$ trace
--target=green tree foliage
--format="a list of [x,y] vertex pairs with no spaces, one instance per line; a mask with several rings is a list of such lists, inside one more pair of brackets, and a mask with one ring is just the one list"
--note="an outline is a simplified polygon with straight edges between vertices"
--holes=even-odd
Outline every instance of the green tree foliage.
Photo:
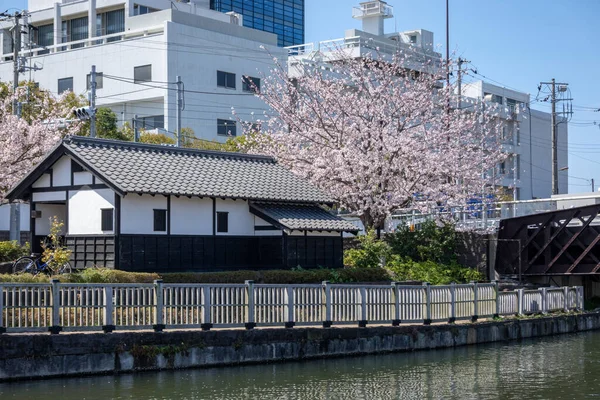
[[156,144],[167,144],[172,145],[176,144],[176,140],[171,137],[161,133],[153,133],[142,130],[140,130],[139,136],[139,140],[141,143]]
[[456,234],[454,225],[450,224],[443,224],[439,225],[434,221],[427,221],[422,225],[420,229],[413,231],[407,226],[400,226],[396,232],[385,235],[385,241],[390,245],[392,253],[404,258],[409,258],[415,261],[432,261],[440,263],[448,264],[456,260]]
[[344,264],[350,266],[357,268],[376,268],[385,265],[386,260],[391,254],[389,245],[383,241],[377,239],[375,232],[371,229],[366,235],[358,236],[359,245],[358,248],[347,250],[344,255]]

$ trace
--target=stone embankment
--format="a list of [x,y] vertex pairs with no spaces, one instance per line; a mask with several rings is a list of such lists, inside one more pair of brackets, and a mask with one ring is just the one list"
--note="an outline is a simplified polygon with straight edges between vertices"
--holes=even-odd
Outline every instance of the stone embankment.
[[136,332],[49,334],[0,334],[0,381],[95,374],[127,373],[140,371],[264,363],[322,358],[434,349],[538,337],[600,329],[600,313],[575,314],[463,324],[416,325],[395,327],[385,326],[362,328],[354,327],[273,329],[192,331]]

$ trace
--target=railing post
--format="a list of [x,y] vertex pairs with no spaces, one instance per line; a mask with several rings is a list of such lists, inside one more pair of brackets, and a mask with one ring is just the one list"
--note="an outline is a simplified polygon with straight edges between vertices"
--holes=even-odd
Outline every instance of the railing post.
[[291,286],[286,286],[286,293],[287,315],[287,320],[285,323],[285,328],[292,328],[295,326],[294,309],[294,304],[295,300],[294,295],[294,288]]
[[392,298],[394,305],[394,318],[392,321],[392,325],[395,326],[399,326],[401,322],[400,304],[399,287],[398,283],[396,282],[392,282]]
[[361,302],[361,318],[358,322],[358,326],[363,328],[367,326],[368,321],[367,320],[367,300],[366,289],[363,285],[359,289],[360,298]]
[[569,289],[566,285],[564,288],[563,286],[563,311],[566,312],[564,313],[569,312],[570,308],[568,299],[569,297]]
[[211,296],[211,287],[208,285],[202,287],[203,309],[203,317],[201,325],[201,328],[204,332],[210,330],[213,326],[211,316],[212,301]]
[[52,308],[51,325],[48,329],[51,334],[58,334],[63,329],[60,325],[60,281],[57,279],[52,279],[51,282],[52,304]]
[[165,328],[163,316],[164,307],[163,288],[163,280],[154,280],[154,294],[155,302],[154,319],[155,323],[153,326],[154,331],[158,332],[162,332]]
[[456,322],[456,285],[453,281],[450,285],[451,305],[450,316],[448,322],[449,323],[451,324]]
[[328,328],[332,326],[331,313],[331,293],[330,282],[326,281],[322,281],[322,305],[323,327]]
[[500,306],[501,306],[500,302],[500,298],[499,293],[500,295],[499,286],[499,282],[497,281],[493,281],[495,293],[496,302],[495,311],[493,318],[499,318],[500,312]]
[[256,327],[255,318],[255,309],[254,286],[254,281],[250,280],[245,281],[247,297],[246,320],[245,324],[245,328],[248,330],[252,329]]
[[548,309],[547,300],[547,288],[539,288],[538,291],[540,292],[541,304],[541,313],[543,314],[547,314],[547,307]]
[[109,333],[115,330],[115,326],[113,320],[113,286],[108,285],[103,288],[104,305],[103,324],[102,329],[105,333]]
[[2,334],[6,332],[6,328],[4,324],[4,289],[3,285],[0,284],[0,334]]
[[477,282],[472,281],[471,284],[473,289],[474,297],[473,295],[474,302],[473,315],[471,319],[472,322],[476,322],[478,319],[478,291],[478,286]]
[[523,288],[515,290],[517,291],[517,314],[518,316],[522,316],[523,315],[524,303]]
[[425,288],[425,297],[426,311],[426,315],[424,321],[424,325],[430,325],[432,321],[431,314],[431,287],[430,283],[424,281],[423,285]]

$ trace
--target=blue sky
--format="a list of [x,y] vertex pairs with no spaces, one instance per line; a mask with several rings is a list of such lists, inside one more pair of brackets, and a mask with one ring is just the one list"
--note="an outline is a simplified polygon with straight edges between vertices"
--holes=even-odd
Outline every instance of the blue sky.
[[[600,64],[600,21],[600,0],[525,0],[450,0],[450,48],[455,54],[471,61],[474,68],[491,82],[536,95],[539,82],[555,78],[559,81],[570,83],[575,113],[569,128],[569,193],[589,191],[590,187],[587,179],[596,178],[597,188],[600,184],[600,112],[593,112],[592,108],[600,109],[600,79],[597,71]],[[341,38],[347,28],[360,28],[360,21],[351,19],[351,8],[358,4],[359,0],[306,0],[306,42]],[[395,18],[386,21],[386,32],[399,31],[422,28],[433,31],[441,52],[445,53],[445,0],[388,0],[394,8]],[[4,0],[0,8],[26,8],[26,0]],[[531,106],[549,112],[550,103],[536,103]]]

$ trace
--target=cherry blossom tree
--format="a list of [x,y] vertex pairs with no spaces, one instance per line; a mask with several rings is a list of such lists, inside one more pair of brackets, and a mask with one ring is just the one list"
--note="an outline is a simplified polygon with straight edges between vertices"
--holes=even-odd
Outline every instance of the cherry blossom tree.
[[[59,98],[54,98],[50,95],[37,97],[36,101],[38,110],[37,116],[33,113],[28,117],[20,118],[13,114],[12,110],[15,93],[5,93],[0,102],[0,141],[2,145],[0,149],[0,201],[2,200],[6,192],[28,173],[41,159],[64,135],[75,133],[79,127],[78,123],[67,125],[59,123],[60,119],[70,114],[71,108],[68,101],[64,101],[67,94]],[[23,89],[18,89],[16,96],[20,99],[24,97]]]
[[282,164],[328,193],[345,209],[358,215],[366,228],[380,228],[391,213],[402,208],[412,207],[424,209],[433,206],[460,206],[468,199],[481,194],[492,184],[492,174],[485,173],[505,158],[497,135],[500,124],[494,109],[475,102],[459,109],[446,107],[450,102],[450,90],[439,85],[443,78],[436,69],[423,63],[419,72],[405,68],[411,54],[397,54],[382,61],[383,57],[377,54],[363,58],[352,58],[340,50],[332,62],[327,63],[304,61],[290,63],[289,70],[275,59],[275,66],[256,94],[272,108],[261,122],[262,135],[253,136],[251,151],[272,155]]

